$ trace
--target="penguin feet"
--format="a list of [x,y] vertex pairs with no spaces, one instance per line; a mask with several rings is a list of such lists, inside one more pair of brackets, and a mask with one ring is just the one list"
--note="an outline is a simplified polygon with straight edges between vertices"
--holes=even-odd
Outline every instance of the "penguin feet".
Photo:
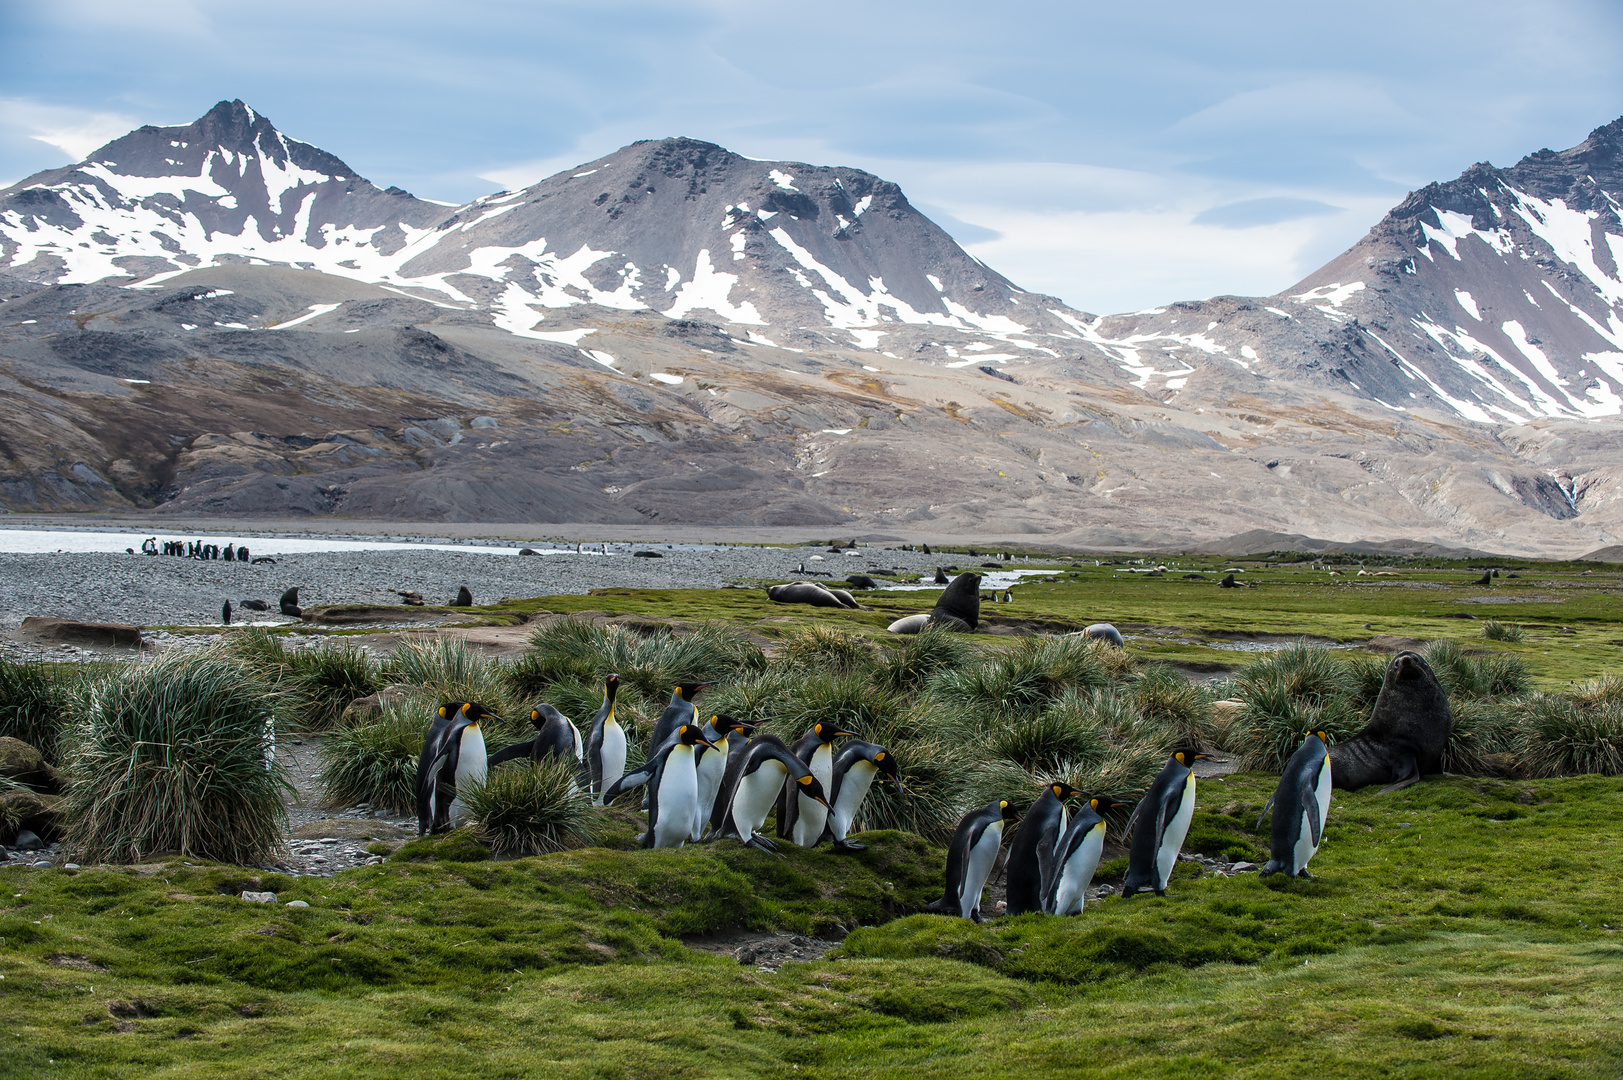
[[834,851],[841,852],[855,852],[867,849],[867,845],[862,843],[846,840],[835,840],[832,846]]
[[1296,877],[1302,879],[1312,879],[1312,875],[1304,868],[1297,873]]
[[754,833],[750,839],[744,842],[746,846],[755,847],[760,850],[774,853],[778,850],[775,843],[759,833]]

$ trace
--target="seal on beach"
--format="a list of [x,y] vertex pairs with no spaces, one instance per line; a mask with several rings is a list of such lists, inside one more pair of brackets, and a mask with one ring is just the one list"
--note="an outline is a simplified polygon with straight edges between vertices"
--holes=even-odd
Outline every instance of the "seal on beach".
[[1384,784],[1383,793],[1410,786],[1423,776],[1442,773],[1442,758],[1452,731],[1452,716],[1447,696],[1425,659],[1414,651],[1399,652],[1389,664],[1368,724],[1356,735],[1329,748],[1335,788],[1354,790],[1377,783]]
[[965,572],[956,576],[939,598],[930,618],[931,622],[949,629],[972,632],[979,624],[980,595],[979,591],[980,575],[972,572]]
[[1218,584],[1220,588],[1230,589],[1241,587],[1239,583],[1237,582],[1233,573],[1228,573]]
[[804,582],[794,582],[767,587],[767,592],[770,599],[779,603],[804,603],[812,606],[842,608],[847,606],[828,589],[816,583]]
[[934,570],[933,584],[942,585],[948,584],[949,580],[939,565]]
[[472,606],[473,602],[473,598],[470,590],[464,585],[459,588],[456,598],[452,602],[451,606]]
[[242,609],[260,612],[269,611],[269,606],[265,601],[254,599],[239,600],[238,607]]
[[1473,585],[1486,586],[1491,585],[1492,573],[1484,572],[1480,578],[1468,583]]
[[299,587],[291,587],[282,594],[279,601],[280,610],[283,615],[296,618],[302,617],[302,610],[299,604]]
[[858,574],[847,576],[846,583],[854,588],[869,590],[877,588],[878,586],[874,579],[866,575]]

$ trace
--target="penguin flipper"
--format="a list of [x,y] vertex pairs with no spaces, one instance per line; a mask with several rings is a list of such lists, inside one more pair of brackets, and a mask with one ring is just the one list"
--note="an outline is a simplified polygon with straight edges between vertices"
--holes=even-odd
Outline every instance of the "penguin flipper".
[[510,745],[490,756],[487,762],[487,770],[507,761],[519,758],[533,757],[536,739],[529,741]]
[[1134,827],[1137,822],[1144,805],[1145,799],[1140,799],[1136,805],[1125,826],[1122,834],[1124,842],[1128,841],[1133,835]]
[[1260,829],[1274,803],[1277,796],[1277,791],[1269,796],[1260,814],[1255,827]]
[[1308,821],[1311,840],[1315,848],[1320,846],[1323,826],[1314,784],[1305,778],[1300,785],[1298,797]]

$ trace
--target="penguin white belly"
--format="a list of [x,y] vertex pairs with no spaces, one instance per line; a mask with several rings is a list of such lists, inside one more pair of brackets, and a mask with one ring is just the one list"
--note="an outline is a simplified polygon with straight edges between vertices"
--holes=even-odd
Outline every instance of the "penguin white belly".
[[808,769],[817,779],[825,793],[832,789],[833,764],[833,751],[832,744],[821,744],[814,750],[808,765]]
[[1063,916],[1083,911],[1086,890],[1090,885],[1101,857],[1106,830],[1105,822],[1101,822],[1095,826],[1063,865],[1056,893],[1054,913]]
[[793,843],[803,847],[814,847],[821,837],[828,819],[828,810],[823,804],[799,794],[798,813],[792,832]]
[[728,755],[728,739],[715,741],[716,749],[707,751],[697,764],[698,782],[697,798],[698,816],[692,838],[698,840],[703,829],[708,825],[725,772]]
[[658,810],[654,827],[654,848],[679,847],[689,839],[694,831],[697,806],[698,785],[692,746],[678,745],[672,749],[666,760],[657,794]]
[[1185,785],[1181,802],[1172,820],[1168,822],[1162,835],[1156,857],[1158,889],[1164,892],[1191,821],[1196,799],[1196,779],[1191,769]]
[[472,787],[483,787],[486,781],[488,769],[488,754],[483,736],[477,725],[471,725],[464,729],[460,740],[457,764],[454,775],[456,794],[448,811],[450,822],[454,828],[466,815],[466,806],[462,799]]
[[1313,843],[1308,811],[1304,809],[1302,822],[1293,854],[1294,863],[1293,874],[1304,870],[1321,845],[1327,821],[1327,815],[1332,795],[1332,784],[1331,765],[1327,755],[1321,768],[1314,796],[1319,814],[1320,830],[1320,844]]
[[831,816],[831,828],[835,839],[841,841],[846,839],[856,815],[878,771],[876,766],[865,760],[858,760],[849,767],[843,778],[839,795],[833,806]]
[[994,866],[1001,843],[1003,824],[1000,820],[987,825],[978,841],[968,854],[962,893],[960,897],[960,915],[964,918],[971,918],[979,905],[982,892]]
[[573,739],[573,751],[575,758],[578,763],[584,763],[584,746],[582,736],[580,730],[573,722],[569,722],[570,727]]
[[605,791],[623,776],[626,758],[626,738],[624,729],[611,717],[605,722],[600,752],[602,768],[602,786],[599,792],[598,805],[602,804],[601,794]]
[[732,804],[732,817],[740,838],[747,842],[757,833],[774,807],[787,775],[787,770],[783,763],[769,759],[739,781]]

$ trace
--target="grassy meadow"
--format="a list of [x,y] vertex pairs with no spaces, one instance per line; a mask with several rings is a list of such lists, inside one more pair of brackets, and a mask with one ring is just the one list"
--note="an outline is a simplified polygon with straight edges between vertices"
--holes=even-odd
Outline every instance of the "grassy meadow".
[[[933,604],[934,592],[858,593],[866,612],[772,605],[759,589],[623,590],[509,602],[473,613],[496,624],[549,613],[634,616],[643,626],[538,619],[525,656],[499,665],[443,641],[380,661],[353,650],[354,631],[315,649],[284,649],[274,634],[237,635],[205,663],[239,665],[283,730],[321,739],[330,798],[397,806],[415,767],[413,722],[436,697],[465,692],[509,711],[545,699],[582,723],[594,707],[605,665],[623,675],[623,715],[635,738],[678,676],[719,680],[700,702],[791,736],[830,716],[893,748],[913,798],[874,787],[862,852],[747,850],[732,842],[640,851],[634,797],[606,811],[582,810],[544,769],[490,788],[485,813],[521,838],[497,843],[475,827],[389,849],[386,862],[315,879],[219,862],[206,847],[69,871],[0,867],[0,1076],[241,1077],[977,1077],[1618,1076],[1623,1066],[1615,1025],[1623,1007],[1623,700],[1617,566],[1500,561],[1471,566],[1424,560],[1306,562],[1173,560],[1052,559],[1012,564],[1060,571],[983,610],[994,634],[892,639],[884,625]],[[1258,768],[1203,782],[1185,850],[1232,860],[1264,860],[1269,836],[1256,819],[1277,778],[1265,768],[1310,720],[1347,735],[1366,717],[1387,657],[1351,647],[1378,634],[1427,641],[1458,718],[1449,774],[1392,794],[1337,792],[1311,880],[1216,875],[1182,862],[1166,897],[1103,898],[1072,919],[1028,915],[976,924],[920,912],[940,892],[945,840],[962,809],[1001,795],[1027,802],[1050,776],[1136,799],[1171,746],[1191,738]],[[135,675],[0,669],[0,734],[29,733],[87,794],[111,770],[100,731],[141,729],[112,711]],[[692,945],[738,930],[791,932],[841,941],[825,959],[764,971]],[[417,688],[370,719],[345,718],[335,699],[398,683]],[[1131,636],[1126,654],[1073,640],[1031,636],[1109,620]],[[256,713],[221,733],[212,711],[195,744],[237,762]],[[1110,849],[1097,880],[1119,881],[1126,861]],[[982,558],[942,551],[942,564],[976,569]],[[242,902],[243,890],[278,892],[277,906]],[[1226,568],[1256,588],[1217,589]],[[1466,585],[1491,565],[1502,571],[1488,587]],[[491,849],[546,853],[495,859]]]

